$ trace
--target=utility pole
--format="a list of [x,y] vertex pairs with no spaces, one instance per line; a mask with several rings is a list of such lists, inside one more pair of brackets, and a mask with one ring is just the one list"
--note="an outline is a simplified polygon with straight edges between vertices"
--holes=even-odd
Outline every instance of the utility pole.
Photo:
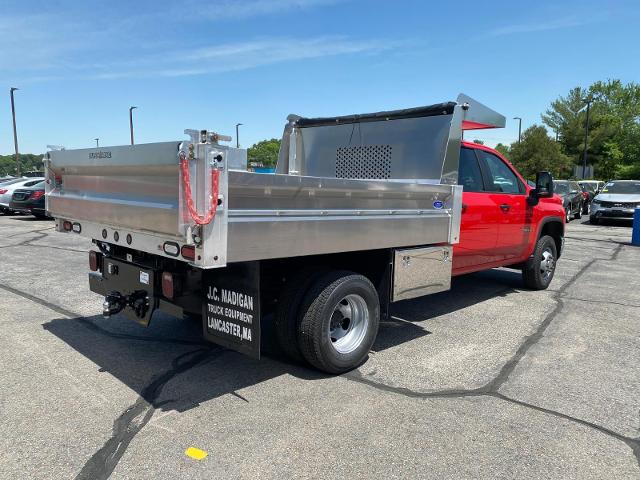
[[96,144],[96,148],[99,148],[99,138],[95,138]]
[[14,143],[15,151],[16,173],[18,177],[21,175],[21,170],[19,158],[19,152],[17,134],[16,121],[15,110],[14,95],[14,91],[19,89],[15,87],[11,87],[10,89],[11,109],[12,111],[13,127]]
[[518,136],[518,144],[522,143],[521,142],[521,130],[522,118],[520,117],[514,117],[512,118],[519,121]]
[[589,121],[590,105],[593,99],[588,98],[586,101],[586,117],[585,134],[584,145],[583,160],[583,164],[582,179],[585,179],[586,174],[586,170],[588,155],[587,149],[588,139]]
[[241,123],[237,123],[236,126],[236,148],[238,148],[240,147],[239,138],[239,126],[240,126],[244,125]]
[[132,111],[138,107],[135,106],[131,106],[130,108],[129,106],[129,110],[130,130],[130,139],[131,145],[134,145],[134,131],[133,122]]

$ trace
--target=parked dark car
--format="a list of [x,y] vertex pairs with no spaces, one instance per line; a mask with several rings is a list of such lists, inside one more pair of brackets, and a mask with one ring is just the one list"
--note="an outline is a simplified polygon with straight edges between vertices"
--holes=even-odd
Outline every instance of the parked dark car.
[[582,213],[587,216],[590,213],[591,203],[593,199],[597,194],[596,188],[596,184],[589,182],[578,182],[579,185],[582,191],[583,197],[583,206]]
[[574,218],[578,219],[582,216],[584,200],[581,188],[576,181],[564,180],[556,180],[554,183],[554,192],[562,198],[565,211],[566,221],[568,223]]
[[17,189],[13,193],[10,204],[10,209],[18,212],[31,214],[40,219],[48,218],[46,214],[45,205],[45,187],[44,180],[30,187]]

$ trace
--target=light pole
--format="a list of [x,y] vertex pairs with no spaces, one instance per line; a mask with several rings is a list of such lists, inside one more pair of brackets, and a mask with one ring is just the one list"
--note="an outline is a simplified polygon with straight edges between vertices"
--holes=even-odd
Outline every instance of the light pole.
[[512,118],[519,121],[518,136],[518,144],[522,143],[521,142],[521,130],[522,118],[520,117],[514,117]]
[[10,90],[11,105],[13,124],[13,131],[14,139],[15,155],[16,169],[16,173],[18,177],[21,175],[21,171],[19,159],[19,152],[17,136],[16,121],[15,112],[14,95],[14,91],[19,90],[15,87],[11,87]]
[[237,123],[236,126],[236,148],[239,148],[240,144],[239,143],[239,126],[240,126],[244,125],[241,123]]
[[588,156],[587,147],[588,139],[589,121],[590,105],[593,100],[589,98],[585,100],[586,102],[586,117],[585,132],[584,145],[583,160],[582,179],[585,179],[587,162]]
[[138,107],[136,106],[130,106],[129,109],[130,130],[130,139],[131,145],[134,145],[134,131],[133,122],[132,111]]
[[96,148],[99,148],[99,138],[95,138],[96,144]]

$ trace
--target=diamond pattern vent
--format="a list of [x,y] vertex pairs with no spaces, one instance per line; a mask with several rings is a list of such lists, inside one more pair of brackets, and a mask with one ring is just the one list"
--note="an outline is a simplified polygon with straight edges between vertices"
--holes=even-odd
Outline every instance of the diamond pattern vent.
[[392,147],[389,145],[368,145],[364,146],[340,147],[336,151],[336,178],[369,179],[389,179],[391,175],[391,163]]

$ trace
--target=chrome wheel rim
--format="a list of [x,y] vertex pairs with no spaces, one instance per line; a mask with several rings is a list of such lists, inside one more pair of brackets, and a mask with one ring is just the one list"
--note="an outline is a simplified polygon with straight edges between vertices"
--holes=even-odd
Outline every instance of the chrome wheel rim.
[[345,354],[351,353],[359,347],[368,331],[370,319],[366,301],[360,295],[350,294],[340,300],[334,308],[329,324],[328,333],[329,339],[332,346],[338,353]]
[[540,271],[542,279],[546,282],[550,280],[555,268],[555,259],[553,254],[550,248],[546,248],[542,254],[540,265]]
[[566,222],[568,223],[570,220],[570,210],[566,210]]

